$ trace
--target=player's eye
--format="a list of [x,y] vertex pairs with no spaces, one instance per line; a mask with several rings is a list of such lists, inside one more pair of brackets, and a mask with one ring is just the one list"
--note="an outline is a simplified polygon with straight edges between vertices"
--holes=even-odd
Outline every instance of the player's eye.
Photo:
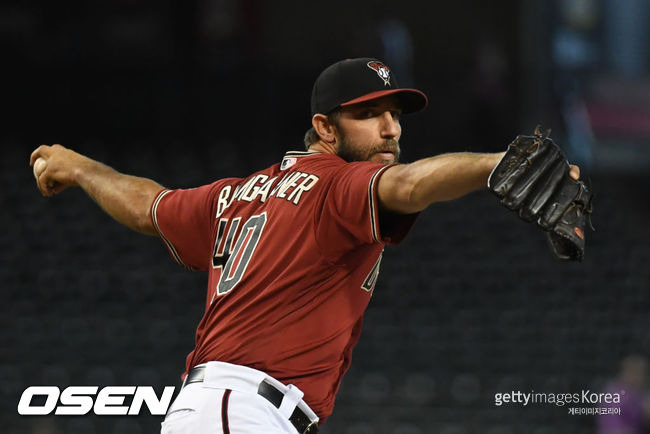
[[359,110],[356,114],[357,119],[369,119],[375,116],[375,112],[371,109],[361,109],[363,110]]

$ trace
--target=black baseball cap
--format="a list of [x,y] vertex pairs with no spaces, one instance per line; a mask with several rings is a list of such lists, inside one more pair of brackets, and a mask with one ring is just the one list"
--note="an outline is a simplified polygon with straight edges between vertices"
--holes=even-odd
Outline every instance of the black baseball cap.
[[377,59],[371,58],[354,58],[340,61],[326,68],[318,77],[313,87],[311,101],[311,108],[312,116],[318,113],[327,114],[341,106],[346,106],[375,99],[388,95],[396,95],[399,99],[404,113],[410,113],[423,110],[428,105],[428,99],[421,90],[399,87],[392,72],[386,64]]

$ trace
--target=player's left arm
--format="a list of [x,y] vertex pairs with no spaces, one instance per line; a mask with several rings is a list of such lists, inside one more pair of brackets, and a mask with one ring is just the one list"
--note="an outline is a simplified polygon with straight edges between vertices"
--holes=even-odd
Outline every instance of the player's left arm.
[[[419,160],[409,164],[398,164],[385,170],[378,182],[378,194],[380,205],[384,210],[401,214],[407,214],[419,212],[435,202],[447,201],[459,198],[469,193],[486,187],[488,176],[505,153],[447,153]],[[571,176],[576,180],[579,176],[579,169],[576,165],[571,167]]]

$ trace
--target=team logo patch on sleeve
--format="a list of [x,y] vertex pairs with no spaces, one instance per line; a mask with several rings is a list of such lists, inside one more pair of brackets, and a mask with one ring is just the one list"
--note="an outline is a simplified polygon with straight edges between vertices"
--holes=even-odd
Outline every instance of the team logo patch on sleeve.
[[381,62],[375,61],[371,61],[366,64],[370,69],[374,70],[383,81],[386,86],[390,86],[390,69],[385,65]]

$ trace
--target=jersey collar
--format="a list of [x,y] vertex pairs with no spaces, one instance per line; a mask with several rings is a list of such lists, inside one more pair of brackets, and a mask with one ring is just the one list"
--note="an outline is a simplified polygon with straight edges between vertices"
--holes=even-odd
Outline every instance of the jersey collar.
[[320,152],[312,151],[287,151],[284,157],[286,158],[289,157],[303,157],[317,154],[321,154]]

